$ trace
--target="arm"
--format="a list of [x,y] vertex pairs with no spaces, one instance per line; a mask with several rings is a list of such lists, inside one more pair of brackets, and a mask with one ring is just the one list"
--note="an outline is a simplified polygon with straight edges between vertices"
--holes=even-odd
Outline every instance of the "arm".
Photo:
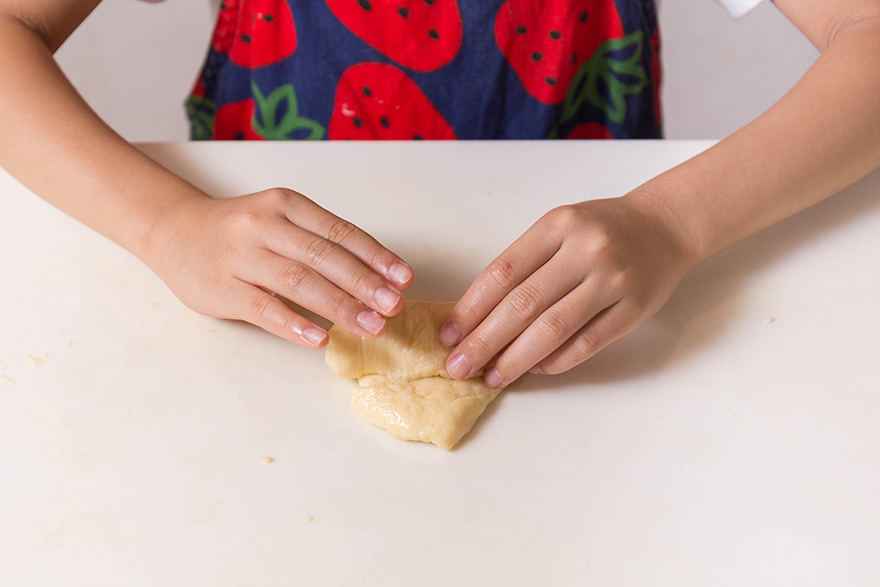
[[228,200],[216,200],[152,161],[111,130],[87,106],[56,65],[52,55],[101,0],[0,0],[0,112],[8,113],[0,117],[0,165],[41,197],[133,252],[161,276],[182,301],[199,312],[215,316],[248,320],[290,341],[317,349],[327,343],[326,331],[296,313],[269,292],[275,292],[362,335],[375,338],[384,329],[384,317],[397,313],[404,303],[399,291],[412,282],[412,271],[402,260],[358,229],[291,190],[275,189]]
[[493,387],[511,382],[527,371],[551,374],[568,370],[645,322],[664,305],[682,278],[692,268],[731,245],[834,194],[880,165],[880,3],[869,0],[779,0],[775,2],[823,54],[790,92],[758,119],[703,153],[648,182],[621,198],[580,203],[552,210],[484,270],[446,320],[441,338],[453,348],[446,368],[456,377],[466,377],[487,364],[485,379]]

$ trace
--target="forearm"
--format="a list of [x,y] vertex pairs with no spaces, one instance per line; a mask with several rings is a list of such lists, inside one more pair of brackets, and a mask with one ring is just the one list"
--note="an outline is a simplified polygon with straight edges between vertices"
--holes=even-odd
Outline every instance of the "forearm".
[[181,199],[206,197],[193,186],[161,167],[130,145],[100,120],[81,98],[56,65],[50,48],[37,32],[15,18],[2,16],[0,23],[0,111],[8,114],[0,117],[0,165],[30,189],[57,207],[120,244],[142,258],[148,255],[150,233],[157,220]]
[[880,166],[880,20],[866,20],[843,30],[829,45],[818,60],[789,93],[763,115],[736,133],[701,154],[638,188],[629,197],[654,205],[682,235],[683,245],[695,265],[735,243],[834,194]]

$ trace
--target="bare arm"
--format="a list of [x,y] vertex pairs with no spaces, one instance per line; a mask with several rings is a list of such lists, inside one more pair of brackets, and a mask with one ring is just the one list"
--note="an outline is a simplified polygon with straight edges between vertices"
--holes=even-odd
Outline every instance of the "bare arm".
[[880,165],[880,3],[876,0],[776,0],[777,5],[823,53],[791,91],[762,116],[707,151],[648,182],[624,197],[570,205],[551,211],[485,269],[452,312],[441,333],[445,342],[453,347],[446,368],[456,377],[467,377],[486,364],[485,380],[492,386],[507,384],[529,370],[538,373],[560,373],[582,362],[618,338],[636,329],[664,305],[682,278],[692,268],[736,242],[834,194]]
[[276,292],[364,336],[375,337],[384,330],[384,317],[398,312],[404,303],[399,291],[412,282],[412,271],[403,261],[357,228],[326,211],[295,191],[274,189],[229,200],[215,200],[146,157],[102,122],[80,97],[58,67],[52,55],[101,0],[0,0],[0,127],[0,165],[41,197],[133,252],[158,273],[185,304],[207,315],[248,320],[295,343],[318,348],[326,344],[326,331],[289,309],[269,292]]
[[734,243],[836,193],[880,165],[880,57],[880,1],[775,0],[778,6],[823,54],[784,98],[753,122],[705,152],[640,188],[649,197],[661,197],[677,217],[677,224],[689,227],[690,247],[697,261],[703,261]]
[[[183,197],[206,197],[194,188],[158,166],[117,135],[92,112],[56,65],[52,54],[98,4],[99,0],[49,2],[45,0],[1,0],[0,5],[0,52],[5,56],[0,65],[0,112],[11,113],[0,118],[0,162],[6,170],[43,198],[140,256],[147,253],[149,236],[155,219],[176,200]],[[153,194],[146,193],[142,186],[149,186]]]

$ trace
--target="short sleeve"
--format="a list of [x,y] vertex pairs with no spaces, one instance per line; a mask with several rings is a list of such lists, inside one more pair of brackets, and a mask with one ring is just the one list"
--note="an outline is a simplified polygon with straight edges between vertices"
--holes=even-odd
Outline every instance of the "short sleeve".
[[763,0],[718,0],[735,18],[740,18],[757,6]]

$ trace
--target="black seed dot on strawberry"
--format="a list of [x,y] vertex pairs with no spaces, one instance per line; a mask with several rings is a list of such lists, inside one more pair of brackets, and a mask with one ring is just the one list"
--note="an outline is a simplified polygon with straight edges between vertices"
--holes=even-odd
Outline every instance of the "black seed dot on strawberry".
[[221,10],[225,10],[227,7],[226,3],[225,2],[221,2],[220,7]]
[[362,120],[360,118],[356,117],[353,120],[353,122],[354,126],[360,128],[363,124]]
[[435,29],[431,29],[430,31],[429,29],[429,36],[430,38],[435,40],[439,39],[439,33]]
[[552,30],[554,31],[550,31],[549,35],[552,39],[557,40],[561,38],[562,34],[558,31]]
[[265,22],[272,22],[274,19],[275,18],[271,15],[266,14],[262,15],[262,17]]
[[369,11],[372,8],[371,3],[367,0],[358,0],[358,3],[362,9]]
[[527,27],[522,25],[516,27],[516,32],[519,34],[523,34],[527,31]]
[[245,138],[245,136],[243,132],[241,131],[237,131],[234,135],[234,140],[244,140]]
[[413,140],[423,140],[423,137],[419,134],[414,134],[413,136]]
[[557,83],[555,78],[549,76],[545,78],[545,82],[549,85],[551,86],[555,86],[556,84]]
[[574,64],[576,63],[578,59],[578,55],[577,54],[573,54],[572,57],[572,64]]
[[589,13],[586,11],[585,11],[580,14],[579,18],[581,22],[586,22],[589,17]]
[[531,55],[531,59],[534,61],[538,61],[542,60],[543,56],[540,52],[535,52]]
[[434,0],[424,0],[425,4],[429,5],[433,5],[434,4]]
[[251,43],[252,41],[252,39],[250,35],[245,34],[241,34],[240,37],[243,42],[247,43]]
[[398,13],[399,13],[401,17],[406,18],[409,16],[409,11],[404,7],[399,7],[398,9]]
[[384,117],[380,117],[380,123],[384,128],[388,128],[390,126],[390,122],[387,118],[383,116]]
[[371,90],[368,86],[364,86],[362,89],[363,94],[368,97],[369,97],[372,95],[372,91]]

